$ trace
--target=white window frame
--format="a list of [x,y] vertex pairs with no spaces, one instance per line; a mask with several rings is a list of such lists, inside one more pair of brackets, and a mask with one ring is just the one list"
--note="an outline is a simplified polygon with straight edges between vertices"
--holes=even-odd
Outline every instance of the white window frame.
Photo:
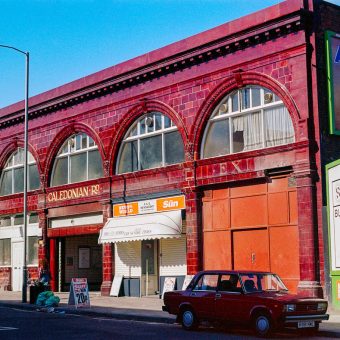
[[[246,86],[233,92],[224,97],[214,110],[205,128],[204,136],[203,136],[200,153],[202,159],[205,159],[223,156],[238,153],[247,152],[260,149],[269,148],[265,146],[265,134],[264,111],[268,109],[279,107],[285,107],[282,101],[275,93],[268,89],[260,86]],[[235,117],[246,115],[253,113],[260,113],[261,117],[262,139],[262,147],[244,151],[237,152],[233,153],[233,141],[232,126],[231,119]],[[229,125],[228,124],[229,132],[229,141],[230,151],[228,154],[215,156],[210,156],[204,157],[204,149],[210,126],[213,122],[227,120]],[[241,94],[243,89],[250,89],[250,107],[246,109],[242,109],[242,96]],[[255,88],[260,89],[260,106],[252,106],[253,97],[252,96],[252,89]],[[232,96],[236,93],[238,93],[238,111],[232,111]],[[226,100],[227,97],[227,103],[228,111],[222,114],[218,114],[219,108]],[[271,93],[273,96],[273,102],[266,104],[264,101],[264,93]]]
[[[0,229],[1,239],[11,239],[11,256],[12,254],[12,246],[13,242],[22,242],[22,235],[21,231],[23,227],[23,222],[20,224],[15,224],[15,218],[19,216],[19,217],[23,217],[23,214],[18,213],[13,215],[6,215],[0,216],[0,219],[5,217],[9,217],[10,221],[10,225],[6,226],[1,226],[0,224]],[[31,222],[30,219],[31,216],[34,215],[38,216],[38,212],[32,211],[27,216],[27,227],[28,225],[27,233],[28,231],[27,237],[37,237],[39,241],[42,237],[41,232],[41,228],[39,228],[39,220],[36,222]],[[38,263],[32,264],[27,264],[28,267],[37,267]],[[3,266],[0,265],[0,267],[12,267],[12,257],[11,259],[11,264]]]
[[12,242],[11,238],[5,237],[7,238],[3,238],[0,240],[9,240],[10,246],[10,263],[11,264],[7,265],[0,264],[0,268],[5,268],[12,267]]
[[[126,143],[131,142],[137,141],[137,170],[133,170],[130,172],[159,168],[157,167],[144,169],[141,169],[140,154],[141,152],[140,141],[146,138],[157,136],[161,135],[162,145],[162,163],[159,167],[163,167],[169,165],[165,163],[165,141],[164,139],[166,134],[176,131],[178,131],[178,128],[170,118],[162,113],[160,112],[154,111],[144,115],[140,118],[130,127],[123,140],[118,154],[118,161],[116,167],[116,173],[121,174],[119,171],[119,167],[121,160],[121,155],[123,150]],[[149,127],[148,128],[145,122],[148,117],[152,117],[154,123],[156,114],[161,116],[161,128],[155,131],[155,122],[153,125],[153,131],[148,131]],[[143,120],[145,124],[145,132],[143,133],[139,132],[141,131],[140,125]],[[169,119],[170,123],[170,127],[165,127],[165,117]],[[137,134],[133,136],[129,136],[136,127]],[[128,171],[123,173],[129,173]]]
[[[23,192],[23,191],[18,192],[14,192],[15,182],[14,170],[17,169],[24,168],[24,159],[22,163],[14,164],[14,156],[18,154],[19,150],[22,150],[23,153],[25,149],[19,148],[17,150],[13,152],[7,161],[5,167],[2,169],[0,181],[0,185],[2,185],[3,178],[5,173],[7,172],[11,172],[12,182],[12,184],[11,193],[6,195],[6,196]],[[27,185],[28,191],[36,190],[38,189],[29,189],[30,188],[30,184],[29,167],[32,165],[36,164],[36,162],[32,154],[28,151],[27,152],[27,162],[28,170],[27,181]]]
[[[82,182],[83,181],[71,182],[71,162],[70,160],[72,156],[79,154],[86,154],[86,177],[84,181],[90,180],[88,175],[89,171],[89,152],[94,150],[98,150],[98,147],[90,136],[84,133],[77,133],[68,138],[61,146],[57,155],[54,160],[54,163],[50,183],[51,187],[57,186],[52,183],[54,178],[57,160],[67,158],[67,183],[61,185],[65,185],[69,184]],[[87,141],[86,142],[86,147],[84,148],[81,147],[79,150],[76,150],[76,144],[77,142],[75,137],[79,135],[86,136]],[[67,151],[63,153],[63,149],[67,143]],[[90,138],[93,142],[93,146],[90,146]],[[74,142],[74,150],[72,144]]]

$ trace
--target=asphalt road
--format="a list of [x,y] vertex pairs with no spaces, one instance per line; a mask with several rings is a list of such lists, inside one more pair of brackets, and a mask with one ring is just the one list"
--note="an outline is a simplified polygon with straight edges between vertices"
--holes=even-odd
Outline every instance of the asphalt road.
[[[38,340],[84,339],[88,340],[95,339],[141,339],[145,340],[160,339],[257,339],[251,330],[233,329],[217,329],[209,327],[201,327],[198,331],[192,332],[184,331],[179,325],[132,321],[126,321],[109,318],[92,317],[83,315],[78,315],[50,313],[15,309],[11,308],[0,307],[0,339],[5,340],[9,339]],[[289,332],[287,333],[277,334],[274,339],[310,339],[310,337],[305,337],[295,332]],[[313,339],[331,339],[316,335]]]

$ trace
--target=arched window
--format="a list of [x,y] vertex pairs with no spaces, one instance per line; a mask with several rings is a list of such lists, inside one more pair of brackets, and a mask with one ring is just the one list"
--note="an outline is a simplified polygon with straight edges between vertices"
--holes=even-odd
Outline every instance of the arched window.
[[51,182],[51,186],[55,186],[78,182],[99,178],[103,176],[102,160],[98,148],[91,137],[83,133],[79,133],[70,137],[61,147],[56,157],[52,173]]
[[201,154],[202,158],[207,158],[217,156],[286,144],[295,142],[294,129],[290,115],[280,98],[271,91],[265,88],[256,86],[248,86],[241,89],[237,90],[225,97],[215,109],[207,125],[204,136],[202,145]]
[[152,112],[143,116],[131,126],[122,143],[118,160],[117,173],[124,173],[153,168],[161,167],[172,164],[179,163],[184,161],[184,150],[182,138],[177,128],[170,118],[158,112]]
[[[1,196],[6,195],[22,192],[24,191],[24,151],[22,148],[18,148],[10,157],[7,162],[2,172],[1,177],[0,194]],[[27,186],[28,190],[34,190],[39,188],[40,184],[40,180],[38,171],[36,163],[34,158],[29,151],[27,161],[28,167]]]

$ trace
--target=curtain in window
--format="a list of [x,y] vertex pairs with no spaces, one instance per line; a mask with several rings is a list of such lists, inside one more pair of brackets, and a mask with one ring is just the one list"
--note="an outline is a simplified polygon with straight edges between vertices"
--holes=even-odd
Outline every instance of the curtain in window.
[[233,132],[243,131],[244,145],[244,151],[256,149],[262,147],[262,128],[261,115],[260,111],[255,113],[249,114],[233,118]]
[[291,118],[286,108],[284,107],[279,107],[277,108],[269,109],[265,110],[264,114],[265,124],[265,139],[267,147],[285,144],[292,143],[295,141],[294,134],[294,130]]

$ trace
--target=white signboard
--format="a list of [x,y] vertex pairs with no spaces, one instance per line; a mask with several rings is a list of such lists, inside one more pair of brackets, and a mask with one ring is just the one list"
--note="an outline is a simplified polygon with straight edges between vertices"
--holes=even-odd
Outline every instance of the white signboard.
[[120,288],[123,280],[123,276],[118,276],[116,274],[113,280],[110,292],[110,296],[114,296],[118,297],[119,295]]
[[329,203],[329,211],[330,233],[330,242],[332,265],[332,270],[340,270],[340,164],[329,169],[328,176],[328,181],[329,195],[328,199]]
[[182,290],[185,290],[187,288],[191,281],[194,276],[195,275],[186,275],[182,286]]
[[164,293],[168,291],[173,291],[175,289],[176,279],[175,277],[166,277],[164,283],[162,295],[162,298],[164,298]]
[[90,307],[90,300],[88,286],[87,279],[85,278],[72,278],[68,303],[70,305],[75,305],[77,309],[77,307]]

